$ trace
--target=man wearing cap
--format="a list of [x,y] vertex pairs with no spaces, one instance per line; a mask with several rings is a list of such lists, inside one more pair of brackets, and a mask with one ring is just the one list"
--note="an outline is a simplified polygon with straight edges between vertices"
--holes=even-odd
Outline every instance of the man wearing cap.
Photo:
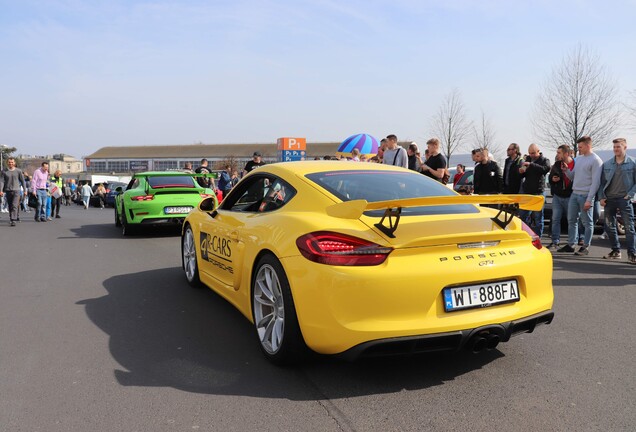
[[242,174],[243,176],[247,174],[253,170],[261,166],[262,166],[266,164],[261,160],[262,155],[260,151],[255,151],[253,154],[253,158],[252,160],[247,162],[245,166]]

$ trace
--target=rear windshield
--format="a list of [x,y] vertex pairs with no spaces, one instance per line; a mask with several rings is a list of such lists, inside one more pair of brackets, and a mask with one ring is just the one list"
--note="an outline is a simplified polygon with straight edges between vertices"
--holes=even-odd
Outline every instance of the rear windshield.
[[[333,171],[309,174],[305,176],[343,201],[362,199],[372,202],[411,198],[441,196],[452,196],[457,195],[444,185],[417,172],[369,171]],[[479,211],[475,206],[463,204],[459,205],[429,206],[408,208],[402,209],[402,215],[424,215],[462,213],[475,213]],[[383,216],[383,210],[364,212],[369,216]]]
[[192,176],[159,176],[157,177],[148,177],[148,182],[151,188],[155,189],[166,188],[196,188],[195,183]]

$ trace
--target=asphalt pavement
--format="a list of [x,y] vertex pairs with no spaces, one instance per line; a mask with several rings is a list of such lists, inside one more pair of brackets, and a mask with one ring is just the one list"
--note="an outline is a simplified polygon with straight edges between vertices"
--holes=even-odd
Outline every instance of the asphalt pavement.
[[113,209],[84,209],[75,205],[62,208],[62,218],[36,224],[32,213],[22,214],[22,223],[10,228],[7,214],[0,214],[0,431],[515,431],[636,431],[636,387],[635,342],[636,266],[600,259],[610,245],[595,236],[589,257],[554,255],[555,321],[514,339],[495,350],[477,354],[467,353],[374,359],[350,363],[318,355],[299,367],[287,369],[270,365],[260,353],[252,326],[244,317],[211,291],[190,288],[181,272],[179,231],[164,229],[124,238],[114,225]]

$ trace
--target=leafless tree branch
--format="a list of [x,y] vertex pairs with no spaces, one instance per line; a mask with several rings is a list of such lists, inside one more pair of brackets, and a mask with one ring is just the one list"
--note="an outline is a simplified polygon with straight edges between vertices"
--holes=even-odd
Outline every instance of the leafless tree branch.
[[617,85],[601,62],[599,57],[580,45],[572,51],[566,54],[560,64],[554,68],[544,83],[537,98],[532,122],[535,134],[539,142],[548,148],[556,149],[560,144],[570,144],[577,150],[576,140],[585,135],[590,135],[598,146],[606,145],[612,137],[620,121],[620,108]]
[[459,89],[455,89],[447,95],[436,113],[433,117],[431,123],[431,128],[440,141],[441,145],[441,150],[449,162],[452,154],[462,146],[467,138],[470,134],[472,126],[466,117],[465,109]]

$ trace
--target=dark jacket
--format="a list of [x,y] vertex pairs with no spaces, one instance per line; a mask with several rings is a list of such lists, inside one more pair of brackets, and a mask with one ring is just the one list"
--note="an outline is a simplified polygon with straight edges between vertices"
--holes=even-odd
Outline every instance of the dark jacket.
[[[551,192],[553,196],[558,196],[563,198],[567,198],[571,196],[572,192],[572,181],[566,180],[567,178],[563,171],[561,167],[561,162],[557,161],[551,168],[549,175],[549,181]],[[557,182],[553,182],[552,177],[557,176],[561,179]]]
[[491,160],[485,164],[479,163],[475,166],[474,171],[473,184],[474,182],[474,194],[497,194],[502,192],[503,186],[501,170],[496,162]]
[[545,158],[542,154],[534,161],[528,156],[525,161],[530,163],[525,172],[521,175],[523,178],[522,189],[523,193],[537,195],[543,194],[545,187],[545,176],[550,170],[550,164],[547,158]]
[[[503,192],[506,194],[516,194],[520,193],[520,190],[522,179],[519,169],[524,159],[519,155],[516,159],[512,160],[509,158],[505,159],[503,178]],[[508,179],[508,183],[506,186],[506,179]]]

